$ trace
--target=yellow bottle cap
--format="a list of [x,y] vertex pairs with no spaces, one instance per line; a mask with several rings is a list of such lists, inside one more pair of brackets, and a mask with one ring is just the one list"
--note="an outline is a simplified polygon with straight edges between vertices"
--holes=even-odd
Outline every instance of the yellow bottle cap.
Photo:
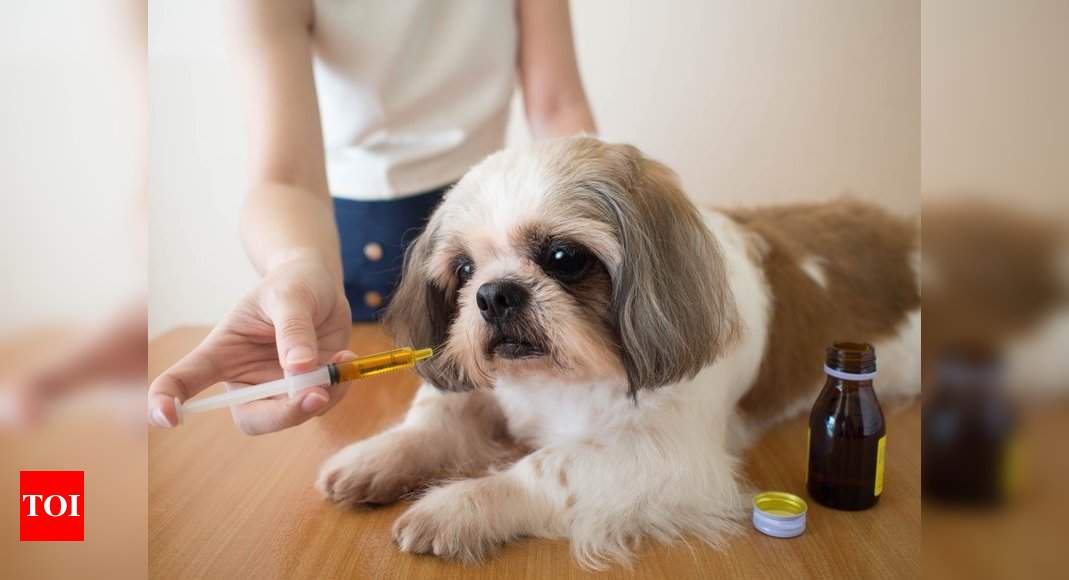
[[757,494],[753,500],[753,525],[761,532],[772,537],[785,538],[795,537],[803,533],[806,526],[807,503],[799,496],[785,492],[771,491]]

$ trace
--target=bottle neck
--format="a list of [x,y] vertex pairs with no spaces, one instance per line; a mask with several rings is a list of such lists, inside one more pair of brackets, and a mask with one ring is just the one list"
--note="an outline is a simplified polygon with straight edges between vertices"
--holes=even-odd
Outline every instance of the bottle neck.
[[859,381],[855,380],[846,380],[828,375],[827,380],[827,384],[830,388],[834,388],[842,390],[873,389],[873,382],[870,380],[863,380]]
[[872,380],[876,377],[877,373],[874,367],[845,370],[838,368],[834,368],[826,364],[824,368],[824,372],[829,378],[839,380],[844,382],[865,383],[871,384]]
[[873,380],[877,373],[875,350],[869,343],[836,342],[826,350],[826,358],[824,364],[824,371],[828,378],[828,384],[843,389],[871,388]]
[[827,349],[824,367],[826,374],[845,380],[870,380],[875,377],[877,371],[875,354],[875,350],[869,343],[855,343],[837,342]]
[[875,370],[864,372],[848,372],[825,365],[824,371],[827,377],[828,384],[837,388],[845,390],[853,390],[873,387],[873,380],[877,374]]

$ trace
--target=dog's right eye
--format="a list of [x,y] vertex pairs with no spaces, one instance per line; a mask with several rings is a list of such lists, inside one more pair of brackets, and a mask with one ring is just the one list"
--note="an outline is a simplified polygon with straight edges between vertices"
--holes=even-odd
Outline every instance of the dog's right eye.
[[594,259],[584,247],[563,243],[554,243],[545,250],[539,264],[546,273],[564,282],[572,282],[581,278],[587,271]]
[[461,284],[463,284],[470,280],[474,273],[474,265],[470,259],[462,258],[456,261],[456,275]]

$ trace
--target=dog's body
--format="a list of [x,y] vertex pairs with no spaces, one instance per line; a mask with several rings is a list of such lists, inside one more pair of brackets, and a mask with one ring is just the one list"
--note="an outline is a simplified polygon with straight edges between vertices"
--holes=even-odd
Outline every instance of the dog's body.
[[428,490],[394,526],[400,549],[476,561],[501,543],[523,536],[568,538],[579,561],[594,567],[606,559],[625,560],[643,536],[669,541],[692,533],[713,544],[734,528],[748,505],[736,472],[736,453],[769,423],[808,408],[821,384],[823,348],[835,340],[874,341],[882,370],[876,388],[882,397],[919,392],[920,326],[916,227],[870,206],[850,201],[726,213],[697,211],[678,190],[669,171],[629,147],[608,145],[591,138],[572,138],[496,155],[471,171],[448,196],[406,259],[406,273],[386,321],[401,341],[439,346],[435,365],[421,369],[426,379],[402,424],[374,438],[351,445],[327,461],[317,484],[327,497],[342,504],[389,502],[436,481],[453,480]]

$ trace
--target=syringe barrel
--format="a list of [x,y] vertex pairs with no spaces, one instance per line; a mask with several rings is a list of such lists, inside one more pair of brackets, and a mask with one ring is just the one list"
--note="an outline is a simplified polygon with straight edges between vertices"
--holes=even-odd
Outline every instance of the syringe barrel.
[[406,368],[411,368],[419,361],[429,357],[431,353],[429,349],[415,350],[411,348],[401,348],[379,354],[362,357],[346,362],[333,364],[334,370],[331,374],[332,383],[338,383],[351,381]]
[[292,395],[308,387],[341,383],[368,377],[396,370],[413,367],[416,363],[433,355],[432,350],[428,348],[415,350],[410,348],[401,348],[391,351],[362,357],[343,363],[332,364],[309,372],[290,376],[263,384],[230,390],[222,394],[206,398],[198,398],[179,405],[179,415],[195,413],[242,404],[256,400],[288,393]]
[[196,399],[189,401],[182,405],[182,412],[192,414],[230,406],[239,405],[256,400],[287,393],[291,391],[299,391],[309,387],[330,384],[330,378],[326,366],[309,372],[291,376],[254,386],[232,389],[222,394],[204,399]]

